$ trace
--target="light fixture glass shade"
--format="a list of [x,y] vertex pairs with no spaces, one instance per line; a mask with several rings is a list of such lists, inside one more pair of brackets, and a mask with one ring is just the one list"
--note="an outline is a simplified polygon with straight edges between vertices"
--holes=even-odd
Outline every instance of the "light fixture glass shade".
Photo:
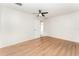
[[39,16],[42,16],[40,13]]

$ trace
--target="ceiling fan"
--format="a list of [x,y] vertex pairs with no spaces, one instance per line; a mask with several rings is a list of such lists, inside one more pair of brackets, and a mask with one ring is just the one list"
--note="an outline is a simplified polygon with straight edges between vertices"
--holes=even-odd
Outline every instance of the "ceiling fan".
[[39,14],[36,16],[40,17],[39,16],[45,17],[45,14],[48,14],[48,12],[42,12],[42,10],[38,10],[38,13],[33,13],[35,14]]

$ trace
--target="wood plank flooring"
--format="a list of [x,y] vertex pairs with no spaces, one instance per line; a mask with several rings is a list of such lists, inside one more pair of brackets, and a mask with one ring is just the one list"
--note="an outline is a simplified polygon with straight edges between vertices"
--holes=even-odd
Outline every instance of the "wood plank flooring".
[[3,48],[0,49],[0,55],[3,56],[79,56],[79,43],[68,41],[56,38],[45,36],[46,37],[42,37],[32,40],[31,40],[21,43],[11,46]]

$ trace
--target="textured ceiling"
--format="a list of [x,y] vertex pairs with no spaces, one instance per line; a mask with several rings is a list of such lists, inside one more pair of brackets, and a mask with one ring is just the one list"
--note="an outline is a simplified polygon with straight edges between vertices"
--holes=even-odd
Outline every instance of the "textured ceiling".
[[55,3],[50,4],[52,3],[48,4],[46,3],[44,4],[40,3],[38,4],[34,3],[36,4],[32,3],[26,4],[24,2],[22,6],[18,6],[15,4],[4,4],[6,5],[17,9],[22,10],[30,14],[37,13],[40,8],[42,11],[48,11],[49,12],[48,15],[45,15],[49,18],[61,15],[70,13],[79,11],[79,4],[75,4],[69,3],[71,4],[67,3],[62,3],[64,4],[60,3],[56,4],[58,3],[55,4]]

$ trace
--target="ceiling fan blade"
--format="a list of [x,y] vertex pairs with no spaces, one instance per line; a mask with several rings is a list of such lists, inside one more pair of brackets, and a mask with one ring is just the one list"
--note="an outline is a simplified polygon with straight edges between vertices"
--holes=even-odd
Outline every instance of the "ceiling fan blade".
[[39,10],[39,13],[41,13],[41,10]]
[[42,12],[42,14],[48,14],[48,12]]
[[31,13],[34,14],[40,14],[38,13]]
[[42,14],[43,17],[46,17],[44,16],[46,15]]

